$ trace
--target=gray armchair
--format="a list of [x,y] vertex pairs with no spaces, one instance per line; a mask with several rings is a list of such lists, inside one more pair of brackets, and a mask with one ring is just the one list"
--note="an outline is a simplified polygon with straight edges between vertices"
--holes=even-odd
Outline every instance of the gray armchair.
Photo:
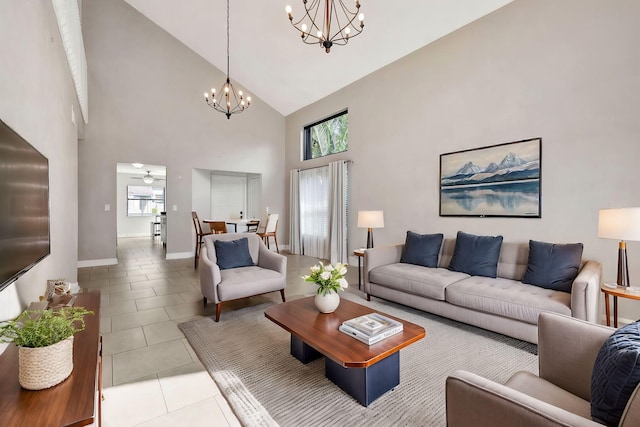
[[[285,301],[286,271],[286,257],[270,251],[258,235],[251,233],[231,233],[227,234],[213,234],[204,237],[204,247],[201,255],[200,272],[200,283],[205,307],[208,299],[216,304],[216,323],[220,318],[221,309],[224,302],[276,291],[280,291],[283,303]],[[217,264],[215,241],[219,240],[230,241],[247,237],[250,255],[255,265],[221,270]]]
[[[603,426],[591,420],[590,400],[591,394],[590,382],[595,359],[604,341],[613,333],[614,329],[554,313],[541,313],[538,322],[538,332],[539,376],[526,372],[518,372],[502,385],[465,371],[457,371],[446,379],[446,410],[448,427],[467,426],[518,426],[522,427],[559,426]],[[640,384],[630,397],[619,425],[621,427],[640,426]]]

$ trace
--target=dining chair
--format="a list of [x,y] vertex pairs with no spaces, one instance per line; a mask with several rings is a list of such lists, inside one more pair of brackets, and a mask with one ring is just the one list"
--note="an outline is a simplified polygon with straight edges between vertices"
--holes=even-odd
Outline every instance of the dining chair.
[[252,220],[247,222],[247,232],[257,232],[258,230],[260,221],[258,220]]
[[227,229],[226,222],[224,221],[210,221],[208,222],[211,232],[210,234],[222,234],[227,233]]
[[269,237],[273,237],[276,245],[277,252],[279,253],[279,249],[276,236],[277,232],[277,225],[279,217],[279,214],[269,214],[267,219],[267,223],[265,228],[263,232],[258,231],[256,234],[264,240],[266,244],[267,248],[269,248]]
[[201,224],[197,214],[195,211],[192,211],[192,219],[196,232],[195,251],[194,268],[198,268],[198,262],[200,254],[201,246],[203,243],[203,238],[204,236],[212,234],[212,232],[203,232]]

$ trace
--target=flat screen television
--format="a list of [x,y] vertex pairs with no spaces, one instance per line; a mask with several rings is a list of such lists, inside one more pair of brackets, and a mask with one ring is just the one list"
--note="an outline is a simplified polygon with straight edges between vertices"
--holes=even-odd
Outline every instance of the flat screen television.
[[50,253],[49,171],[48,159],[2,121],[0,119],[0,291],[16,280]]

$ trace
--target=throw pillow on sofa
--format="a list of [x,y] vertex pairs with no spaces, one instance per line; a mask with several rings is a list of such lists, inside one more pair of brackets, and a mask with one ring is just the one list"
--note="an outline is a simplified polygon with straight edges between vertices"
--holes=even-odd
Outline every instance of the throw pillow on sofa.
[[572,284],[578,273],[581,263],[583,248],[583,243],[567,244],[554,244],[529,240],[529,256],[527,269],[522,280],[523,283],[531,284],[541,287],[570,293]]
[[434,268],[437,267],[439,254],[443,238],[443,234],[420,234],[409,231],[408,230],[400,262]]
[[449,267],[449,270],[460,272],[475,276],[481,276],[495,278],[497,274],[497,265],[503,240],[503,236],[479,236],[458,231],[454,251]]
[[595,360],[591,381],[591,413],[593,420],[611,426],[617,426],[630,397],[640,381],[640,320],[618,330],[609,337],[602,346]]
[[217,261],[216,262],[220,269],[227,269],[250,266],[254,265],[253,261],[250,254],[248,246],[248,238],[245,237],[240,239],[228,241],[218,240],[214,241]]

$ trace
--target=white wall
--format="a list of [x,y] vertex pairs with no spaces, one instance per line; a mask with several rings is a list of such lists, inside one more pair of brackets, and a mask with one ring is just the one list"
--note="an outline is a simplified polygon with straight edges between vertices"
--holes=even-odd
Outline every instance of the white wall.
[[[191,213],[193,208],[192,187],[193,169],[203,169],[261,173],[263,178],[264,204],[284,210],[285,179],[284,156],[284,117],[259,99],[255,99],[250,110],[229,119],[208,107],[201,96],[205,89],[224,79],[224,75],[123,1],[87,1],[83,5],[83,27],[89,74],[91,121],[86,127],[85,140],[79,151],[79,206],[81,214],[79,222],[79,259],[88,262],[116,258],[116,212],[104,212],[104,204],[115,206],[117,195],[115,173],[116,162],[143,158],[150,164],[167,165],[167,258],[190,256],[194,243]],[[96,220],[105,226],[94,231]]]
[[[440,232],[453,237],[458,230],[487,235],[502,234],[506,241],[584,242],[584,258],[602,261],[605,281],[616,281],[617,241],[597,239],[598,209],[607,207],[640,206],[640,193],[637,188],[640,153],[640,50],[636,47],[640,36],[640,2],[632,0],[605,2],[598,0],[517,0],[491,14],[287,117],[286,169],[310,167],[340,159],[351,159],[352,197],[349,239],[350,249],[365,245],[367,231],[356,228],[357,210],[384,209],[386,228],[375,230],[376,246],[404,241],[405,231]],[[542,137],[542,218],[439,218],[439,154],[523,139]],[[303,126],[346,107],[350,110],[350,150],[346,153],[306,162],[300,162],[300,132]],[[631,281],[640,286],[640,242],[628,242]],[[640,303],[621,300],[621,316],[634,320],[640,318]],[[358,49],[355,42],[342,49]]]
[[15,283],[0,293],[0,321],[13,317],[44,293],[47,279],[60,278],[73,282],[77,280],[78,206],[77,197],[78,129],[71,121],[71,109],[75,110],[76,122],[82,120],[51,2],[39,1],[0,1],[0,57],[2,61],[0,68],[0,118],[49,159],[51,254],[24,275]]

